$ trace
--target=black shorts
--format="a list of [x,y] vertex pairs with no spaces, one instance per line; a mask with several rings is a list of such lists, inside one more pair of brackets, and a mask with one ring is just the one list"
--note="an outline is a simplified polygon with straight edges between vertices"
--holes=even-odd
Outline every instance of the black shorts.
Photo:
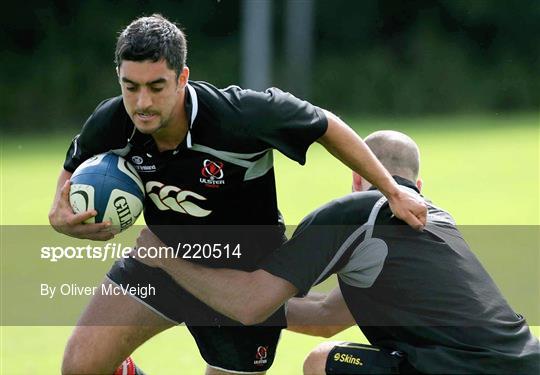
[[368,345],[345,342],[333,347],[329,353],[326,362],[325,370],[326,374],[419,374],[407,361],[403,353],[383,348],[379,348]]
[[181,287],[166,273],[161,269],[149,267],[131,257],[116,262],[106,276],[116,284],[124,286],[128,284],[132,286],[142,285],[152,285],[155,289],[155,295],[132,295],[138,300],[166,319],[175,324],[185,323],[196,342],[203,358],[208,365],[218,369],[241,372],[261,372],[269,369],[273,362],[281,330],[287,325],[283,306],[263,324],[255,326],[243,326],[210,308]]

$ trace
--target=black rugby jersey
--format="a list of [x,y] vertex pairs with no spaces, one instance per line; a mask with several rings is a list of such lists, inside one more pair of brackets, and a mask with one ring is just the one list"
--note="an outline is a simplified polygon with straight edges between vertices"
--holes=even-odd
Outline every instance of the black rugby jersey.
[[[289,241],[263,261],[261,268],[292,283],[303,293],[332,274],[337,273],[342,294],[359,327],[372,344],[405,352],[410,363],[419,371],[427,373],[469,373],[528,374],[537,373],[540,368],[540,344],[530,331],[523,317],[515,313],[508,304],[491,278],[471,251],[459,232],[449,214],[428,202],[428,221],[424,232],[417,232],[393,216],[386,200],[379,191],[354,193],[325,205],[305,218]],[[417,191],[413,183],[395,176],[397,183]]]
[[[276,149],[301,164],[305,164],[305,155],[309,146],[326,132],[327,124],[326,117],[321,109],[276,88],[271,88],[263,92],[242,89],[236,86],[218,89],[208,83],[190,81],[186,89],[186,110],[190,126],[184,141],[174,150],[159,153],[152,136],[139,133],[127,114],[121,96],[103,101],[86,122],[80,134],[75,137],[67,153],[64,168],[72,173],[83,161],[96,154],[112,151],[126,158],[139,173],[145,186],[146,194],[144,217],[149,227],[177,225],[221,225],[225,224],[274,225],[281,221],[277,205],[272,150]],[[263,252],[281,243],[283,229],[274,241],[264,241],[243,257],[242,263],[253,265]],[[227,266],[244,268],[235,263]],[[175,240],[169,239],[168,244],[174,245]]]

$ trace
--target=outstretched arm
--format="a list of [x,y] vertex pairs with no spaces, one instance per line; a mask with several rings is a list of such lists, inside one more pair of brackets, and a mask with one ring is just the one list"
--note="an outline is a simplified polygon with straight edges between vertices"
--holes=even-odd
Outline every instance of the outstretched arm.
[[355,322],[343,298],[340,288],[336,287],[328,295],[310,292],[305,298],[291,298],[288,303],[287,308],[287,319],[288,325],[287,329],[296,332],[315,336],[330,337],[355,324]]
[[297,288],[287,281],[262,270],[250,272],[228,269],[215,269],[202,266],[176,258],[148,258],[145,249],[154,246],[166,246],[146,227],[141,232],[137,241],[137,247],[132,251],[131,255],[143,263],[153,267],[161,268],[166,272],[181,286],[200,300],[222,314],[245,325],[253,325],[263,322],[287,300],[298,292]]
[[354,171],[366,179],[375,186],[387,197],[390,207],[395,215],[406,222],[412,227],[418,230],[422,229],[426,225],[427,209],[425,203],[419,198],[400,189],[397,184],[360,137],[338,117],[330,112],[325,111],[328,123],[328,127],[325,133],[318,141],[321,144],[333,155]]

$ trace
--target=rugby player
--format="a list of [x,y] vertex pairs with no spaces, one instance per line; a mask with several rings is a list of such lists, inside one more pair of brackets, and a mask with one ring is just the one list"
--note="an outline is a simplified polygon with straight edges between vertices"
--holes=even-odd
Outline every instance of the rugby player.
[[[287,315],[290,328],[295,331],[328,337],[356,323],[374,347],[349,343],[324,343],[309,354],[304,365],[305,374],[421,373],[468,374],[538,374],[540,369],[540,344],[530,331],[523,317],[512,310],[490,277],[466,244],[450,215],[428,201],[428,221],[423,232],[414,231],[392,215],[385,197],[361,176],[354,174],[353,189],[357,192],[331,202],[308,215],[297,228],[292,238],[260,264],[260,269],[250,272],[226,269],[211,269],[179,259],[144,258],[144,253],[134,253],[142,263],[165,270],[178,283],[210,306],[233,319],[249,325],[263,321],[292,296],[302,294],[334,273],[338,274],[339,286],[328,295],[310,294],[304,299],[292,298],[288,304]],[[398,183],[420,196],[421,182],[418,178],[419,164],[419,151],[413,140],[404,134],[392,131],[382,131],[371,134],[364,140]],[[141,249],[158,244],[159,240],[150,230],[144,229],[136,243]]]
[[[94,240],[108,240],[112,238],[110,223],[83,224],[97,213],[92,210],[74,216],[68,201],[70,176],[81,163],[96,154],[112,151],[132,162],[144,182],[147,195],[144,216],[147,224],[156,232],[160,226],[243,224],[272,225],[279,229],[267,234],[264,241],[253,241],[241,258],[222,265],[251,271],[261,258],[283,243],[284,231],[277,206],[272,157],[272,149],[277,150],[303,165],[308,147],[316,141],[349,167],[367,177],[388,197],[395,214],[417,229],[423,228],[426,218],[426,207],[422,201],[398,186],[357,135],[335,115],[273,87],[262,93],[234,86],[218,89],[208,83],[189,81],[189,70],[186,64],[186,40],[181,30],[159,14],[135,20],[118,35],[115,58],[122,95],[101,102],[71,144],[58,180],[57,191],[49,217],[51,225],[58,231],[67,235]],[[116,263],[108,273],[103,285],[152,284],[159,292],[151,298],[95,295],[85,310],[66,347],[62,367],[63,373],[111,373],[134,349],[154,335],[174,325],[186,322],[208,366],[208,373],[233,372],[264,372],[271,366],[281,328],[275,324],[269,327],[224,327],[221,316],[178,287],[165,272],[154,270],[132,259],[125,259]],[[256,361],[260,346],[265,348],[265,362]],[[274,320],[284,320],[284,311],[277,311]],[[167,244],[178,242],[173,233]]]

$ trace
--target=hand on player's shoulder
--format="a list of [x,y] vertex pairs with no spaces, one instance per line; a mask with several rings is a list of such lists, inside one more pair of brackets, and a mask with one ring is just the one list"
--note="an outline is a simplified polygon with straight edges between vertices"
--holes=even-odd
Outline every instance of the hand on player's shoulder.
[[404,221],[414,229],[420,231],[425,227],[427,219],[427,205],[420,195],[408,191],[404,189],[399,189],[399,192],[394,196],[392,200],[389,200],[390,207],[395,216]]

